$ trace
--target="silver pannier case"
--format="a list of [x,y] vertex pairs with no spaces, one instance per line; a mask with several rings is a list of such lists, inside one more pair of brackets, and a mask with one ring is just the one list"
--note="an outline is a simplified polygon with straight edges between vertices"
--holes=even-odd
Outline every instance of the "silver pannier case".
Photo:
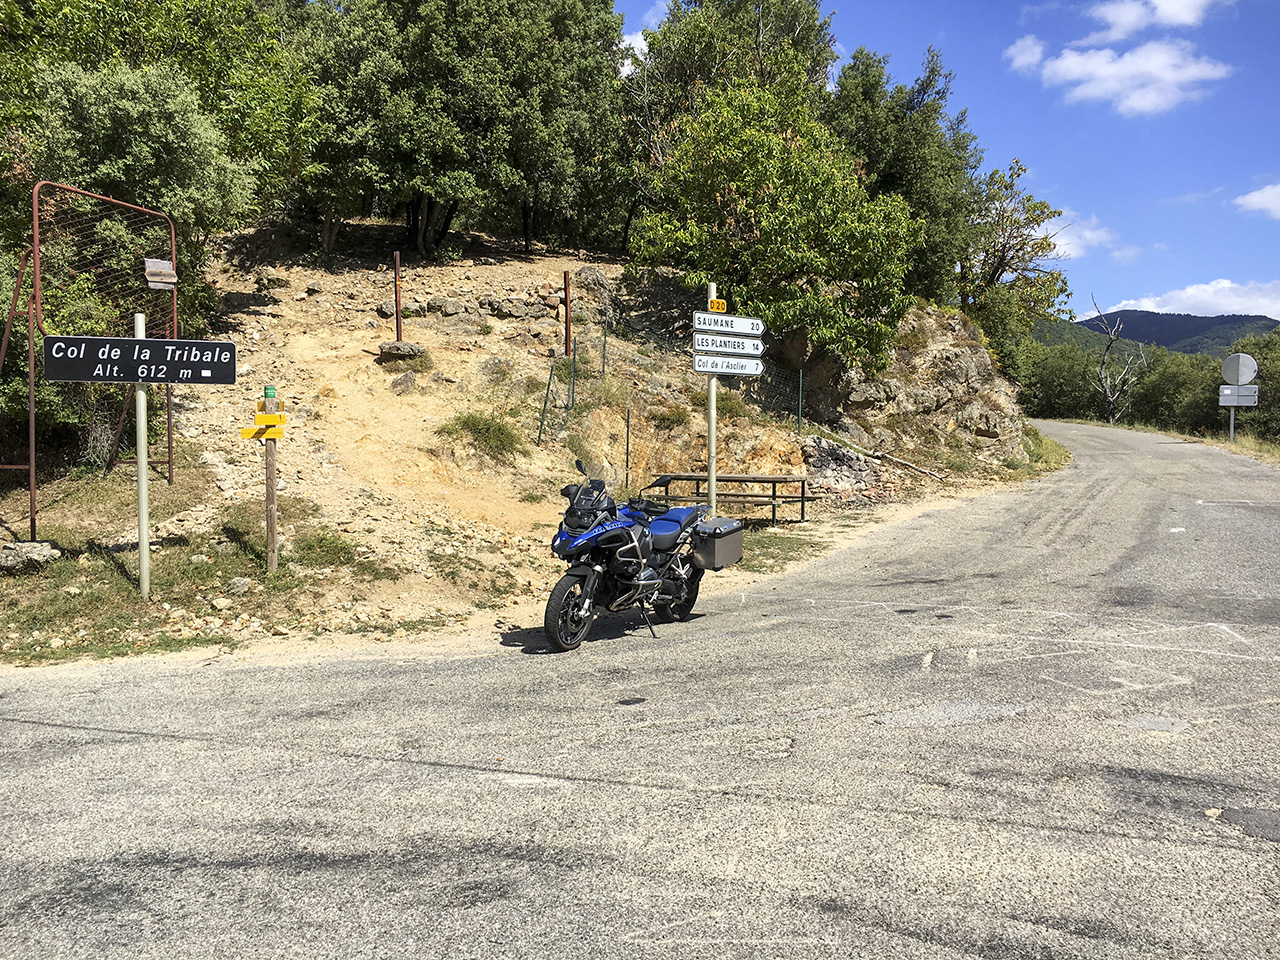
[[695,528],[695,545],[691,555],[692,563],[701,569],[720,570],[741,560],[743,553],[743,522],[739,519],[712,517],[700,521]]

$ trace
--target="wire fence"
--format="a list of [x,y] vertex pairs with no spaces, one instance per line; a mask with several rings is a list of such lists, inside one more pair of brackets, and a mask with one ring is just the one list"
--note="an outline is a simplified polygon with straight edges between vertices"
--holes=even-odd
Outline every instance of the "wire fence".
[[175,245],[172,223],[161,214],[57,184],[41,184],[34,198],[33,244],[37,315],[47,332],[68,335],[132,336],[134,313],[146,315],[148,336],[175,336],[176,304],[172,283],[159,278],[160,264],[174,271]]
[[[707,469],[708,376],[693,372],[692,337],[635,329],[622,320],[574,325],[572,354],[549,360],[546,381],[536,393],[526,383],[522,420],[532,442],[544,448],[562,446],[619,491],[634,492],[658,475]],[[753,459],[777,460],[779,438],[786,437],[795,447],[790,453],[799,465],[799,441],[803,431],[803,374],[764,360],[762,374],[754,377],[720,376],[717,388],[717,470],[722,473],[757,473]],[[768,432],[755,429],[766,423],[776,428]],[[765,456],[759,447],[770,446]]]

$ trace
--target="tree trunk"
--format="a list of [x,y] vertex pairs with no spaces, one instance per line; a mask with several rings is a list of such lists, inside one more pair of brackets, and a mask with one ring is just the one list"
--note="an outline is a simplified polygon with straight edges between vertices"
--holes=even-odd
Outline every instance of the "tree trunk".
[[435,247],[430,242],[430,224],[439,205],[435,199],[423,194],[419,206],[419,212],[417,221],[416,244],[419,254],[425,257],[430,257]]
[[406,204],[406,238],[412,242],[416,242],[419,235],[419,226],[421,219],[423,196],[422,191],[415,191]]
[[323,251],[327,255],[332,253],[336,244],[336,239],[342,223],[342,219],[335,215],[323,214],[321,218],[321,236]]
[[524,252],[528,253],[531,249],[532,209],[532,205],[528,199],[523,199],[521,204],[522,210],[522,229]]
[[435,241],[435,247],[444,243],[450,232],[452,223],[456,214],[459,204],[459,200],[455,199],[450,202],[442,219],[442,223]]
[[633,200],[628,210],[622,235],[622,246],[624,250],[629,250],[629,240],[630,232],[633,220],[638,210],[641,200],[638,194]]

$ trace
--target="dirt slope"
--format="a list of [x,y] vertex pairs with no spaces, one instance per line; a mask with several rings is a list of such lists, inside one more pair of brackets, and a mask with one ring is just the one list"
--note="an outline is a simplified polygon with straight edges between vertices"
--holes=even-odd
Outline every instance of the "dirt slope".
[[[401,286],[403,339],[423,348],[431,362],[413,372],[380,361],[380,347],[397,336],[388,307],[395,294],[390,258],[367,257],[328,265],[251,250],[253,237],[229,238],[227,258],[209,273],[222,295],[223,315],[211,336],[238,344],[238,382],[232,386],[178,388],[174,428],[193,456],[213,474],[212,497],[175,516],[159,518],[155,537],[211,529],[230,503],[260,504],[264,495],[262,447],[240,437],[267,385],[274,386],[290,420],[278,448],[278,496],[307,504],[316,520],[355,542],[361,559],[399,574],[397,579],[356,578],[348,567],[292,569],[307,582],[306,596],[285,618],[223,614],[225,597],[204,597],[214,608],[169,611],[174,632],[233,631],[260,652],[409,639],[433,643],[494,643],[540,629],[542,603],[562,569],[546,547],[563,505],[557,489],[572,478],[572,437],[550,433],[542,446],[533,445],[550,364],[563,353],[565,272],[576,278],[572,290],[576,335],[586,344],[599,335],[601,318],[623,312],[650,325],[672,311],[662,298],[619,287],[622,263],[584,253],[531,255],[490,243],[452,264],[406,267]],[[826,476],[790,428],[747,416],[725,424],[720,470],[776,473],[810,471],[837,499],[814,512],[807,529],[826,550],[848,543],[865,517],[848,513],[923,492],[955,494],[973,483],[940,484],[898,464],[861,461]],[[652,341],[618,339],[609,342],[607,388],[626,402],[590,409],[576,429],[592,429],[592,454],[611,471],[610,484],[621,485],[623,409],[685,409],[703,380],[686,371],[687,357],[667,358]],[[661,432],[636,422],[630,480],[665,470],[706,469],[705,416],[695,409],[688,421]],[[506,461],[479,454],[466,436],[443,436],[437,429],[460,412],[502,411],[523,437],[523,449]],[[892,383],[861,408],[894,416],[918,412],[920,402]],[[934,351],[916,334],[904,379],[911,385],[930,381],[918,368],[921,355],[955,357],[950,340]],[[731,589],[760,577],[735,569],[708,579],[708,591]],[[127,517],[118,519],[117,544],[136,547],[136,529]],[[285,563],[296,529],[285,523],[280,548]],[[943,432],[954,429],[956,417],[938,402]],[[1016,449],[1021,433],[1005,440],[1005,449]]]

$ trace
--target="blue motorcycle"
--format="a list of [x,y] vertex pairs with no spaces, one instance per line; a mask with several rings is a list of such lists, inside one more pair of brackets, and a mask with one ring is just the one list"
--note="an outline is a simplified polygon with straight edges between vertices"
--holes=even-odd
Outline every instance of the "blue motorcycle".
[[606,492],[604,480],[589,479],[581,459],[575,465],[587,482],[565,486],[560,493],[570,501],[550,546],[554,554],[571,565],[551,591],[544,617],[544,632],[551,647],[562,652],[577,648],[587,636],[599,610],[615,612],[637,605],[653,633],[649,610],[662,622],[685,621],[692,612],[705,570],[718,570],[742,559],[742,521],[707,517],[708,506],[674,507],[637,497],[620,506]]

